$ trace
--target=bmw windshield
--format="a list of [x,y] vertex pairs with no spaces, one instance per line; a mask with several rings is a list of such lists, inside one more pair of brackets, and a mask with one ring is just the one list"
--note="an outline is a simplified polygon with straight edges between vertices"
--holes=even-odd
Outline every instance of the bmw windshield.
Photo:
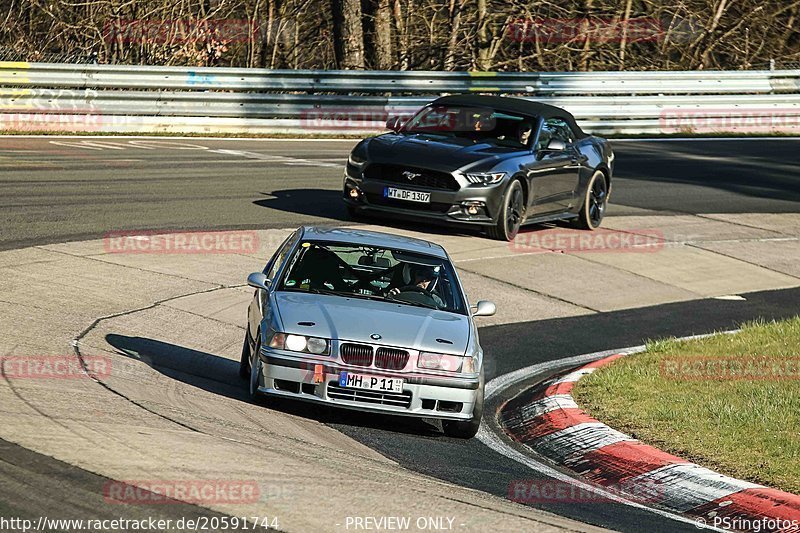
[[287,265],[278,290],[307,292],[386,301],[462,314],[466,314],[465,304],[452,266],[448,260],[433,256],[386,248],[338,243],[308,241],[302,243]]

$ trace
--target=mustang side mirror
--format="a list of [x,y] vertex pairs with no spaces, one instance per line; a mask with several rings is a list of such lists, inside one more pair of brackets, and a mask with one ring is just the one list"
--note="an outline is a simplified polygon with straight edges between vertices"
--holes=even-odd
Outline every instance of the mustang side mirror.
[[493,316],[496,312],[496,305],[490,301],[482,300],[477,302],[475,310],[473,314],[474,317],[483,316]]
[[403,127],[404,121],[400,116],[394,116],[396,117],[391,117],[387,120],[386,124],[386,128],[396,133]]
[[254,272],[249,275],[247,279],[247,284],[252,287],[267,290],[271,284],[271,280],[262,272]]
[[546,151],[559,152],[565,151],[567,147],[563,141],[559,139],[552,139],[547,143]]

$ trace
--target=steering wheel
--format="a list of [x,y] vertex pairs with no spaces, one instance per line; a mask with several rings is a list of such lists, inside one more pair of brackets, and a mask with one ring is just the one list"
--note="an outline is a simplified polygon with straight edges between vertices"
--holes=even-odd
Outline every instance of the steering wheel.
[[406,301],[410,303],[419,303],[425,305],[431,306],[438,309],[439,305],[428,290],[414,285],[399,288],[399,293],[392,297],[401,301]]

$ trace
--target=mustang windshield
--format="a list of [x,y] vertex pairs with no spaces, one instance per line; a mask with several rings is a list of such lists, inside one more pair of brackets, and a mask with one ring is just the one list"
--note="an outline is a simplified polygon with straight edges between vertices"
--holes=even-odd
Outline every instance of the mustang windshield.
[[453,106],[429,106],[422,109],[404,126],[403,132],[437,136],[458,137],[512,147],[528,147],[533,136],[533,129],[537,121],[534,117],[524,117],[500,112],[489,108]]
[[301,243],[296,254],[289,261],[277,290],[311,292],[369,299],[377,299],[457,313],[466,314],[465,305],[450,261],[433,256],[386,248],[358,245],[311,241]]

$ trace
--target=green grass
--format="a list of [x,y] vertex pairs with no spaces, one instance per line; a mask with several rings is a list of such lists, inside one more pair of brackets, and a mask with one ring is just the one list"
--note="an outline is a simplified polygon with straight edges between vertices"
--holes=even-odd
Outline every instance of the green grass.
[[[725,474],[795,493],[800,492],[800,316],[786,321],[748,323],[739,334],[716,336],[682,342],[670,339],[648,342],[646,352],[621,359],[579,381],[573,393],[578,404],[597,419],[649,444]],[[675,363],[702,359],[716,364],[745,361],[746,365],[756,363],[784,370],[784,379],[731,379],[713,372],[677,376]]]

